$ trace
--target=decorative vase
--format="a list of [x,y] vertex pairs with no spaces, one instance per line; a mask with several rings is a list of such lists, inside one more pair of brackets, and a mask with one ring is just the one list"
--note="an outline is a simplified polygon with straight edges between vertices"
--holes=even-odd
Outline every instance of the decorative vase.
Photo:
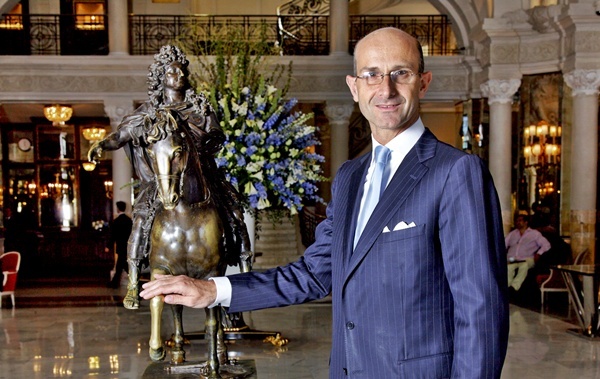
[[245,209],[243,216],[244,216],[244,220],[247,229],[251,247],[251,252],[255,252],[256,227],[256,221],[253,212],[246,210]]

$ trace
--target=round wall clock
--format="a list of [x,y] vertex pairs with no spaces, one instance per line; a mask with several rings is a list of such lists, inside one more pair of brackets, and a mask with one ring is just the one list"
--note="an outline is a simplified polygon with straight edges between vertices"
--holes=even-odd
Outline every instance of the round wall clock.
[[30,139],[26,138],[21,138],[18,142],[18,148],[23,151],[26,152],[30,150],[32,146],[32,143]]

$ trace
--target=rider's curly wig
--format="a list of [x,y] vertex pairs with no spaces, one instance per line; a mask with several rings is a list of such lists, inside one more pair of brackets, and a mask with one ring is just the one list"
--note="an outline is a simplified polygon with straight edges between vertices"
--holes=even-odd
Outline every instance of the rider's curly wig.
[[[182,66],[183,73],[187,78],[188,72],[188,68],[189,62],[186,56],[177,46],[169,45],[164,45],[157,54],[154,55],[154,62],[150,65],[147,83],[148,83],[148,94],[150,98],[150,103],[154,108],[158,108],[163,102],[163,83],[166,67],[175,62],[179,62]],[[194,91],[191,88],[187,88],[186,95],[190,90]]]

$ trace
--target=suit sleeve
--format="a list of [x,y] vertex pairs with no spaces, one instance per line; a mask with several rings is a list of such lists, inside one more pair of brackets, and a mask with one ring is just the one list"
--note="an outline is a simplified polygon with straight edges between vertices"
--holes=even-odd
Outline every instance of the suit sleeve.
[[[251,272],[229,276],[232,287],[232,297],[229,312],[239,312],[298,304],[326,297],[331,291],[332,276],[331,259],[331,247],[334,204],[332,199],[327,206],[327,218],[316,227],[315,242],[307,248],[303,256],[297,261],[282,267],[273,268],[262,273]],[[331,189],[335,194],[336,182],[335,179]]]
[[502,221],[498,198],[491,176],[479,158],[467,154],[456,161],[449,173],[440,205],[439,234],[445,270],[454,301],[454,359],[452,369],[452,378],[499,378],[506,353],[508,336],[508,317],[506,257],[502,227]]

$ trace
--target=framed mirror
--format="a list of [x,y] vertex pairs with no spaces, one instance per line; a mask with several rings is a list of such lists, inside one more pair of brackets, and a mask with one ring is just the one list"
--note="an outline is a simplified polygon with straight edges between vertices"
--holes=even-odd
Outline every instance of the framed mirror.
[[46,161],[49,160],[58,160],[62,161],[67,160],[72,160],[76,158],[76,151],[74,127],[71,124],[66,126],[59,127],[49,126],[38,126],[38,133],[37,137],[38,145],[38,160]]

